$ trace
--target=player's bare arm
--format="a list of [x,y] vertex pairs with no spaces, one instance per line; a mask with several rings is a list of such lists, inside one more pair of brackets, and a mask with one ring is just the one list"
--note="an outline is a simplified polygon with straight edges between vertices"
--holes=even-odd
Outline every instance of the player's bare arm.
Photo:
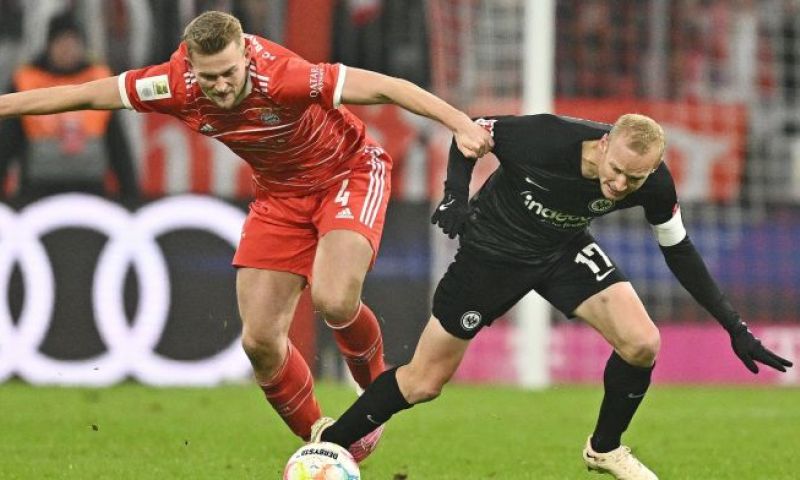
[[453,131],[459,149],[468,158],[479,158],[493,149],[493,139],[487,131],[473,123],[467,115],[433,94],[406,80],[356,68],[348,68],[342,92],[342,102],[348,104],[377,104],[394,103],[414,113],[440,122]]
[[75,85],[69,85],[31,90],[8,94],[0,96],[0,118],[5,118],[26,115],[43,115],[78,110],[109,110],[120,109],[124,107],[120,95],[117,83],[119,77],[115,76]]

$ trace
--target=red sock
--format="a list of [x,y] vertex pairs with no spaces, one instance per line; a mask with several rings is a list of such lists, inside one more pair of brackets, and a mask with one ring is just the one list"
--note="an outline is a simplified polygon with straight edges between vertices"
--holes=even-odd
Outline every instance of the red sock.
[[352,376],[361,388],[365,388],[381,373],[385,370],[383,355],[383,344],[379,324],[373,312],[362,302],[352,321],[340,327],[332,327],[335,340],[346,361]]
[[260,385],[268,401],[296,435],[307,441],[310,437],[311,427],[315,421],[321,417],[321,410],[313,392],[313,378],[306,362],[299,352],[290,342],[286,359],[284,363],[277,373],[269,383]]

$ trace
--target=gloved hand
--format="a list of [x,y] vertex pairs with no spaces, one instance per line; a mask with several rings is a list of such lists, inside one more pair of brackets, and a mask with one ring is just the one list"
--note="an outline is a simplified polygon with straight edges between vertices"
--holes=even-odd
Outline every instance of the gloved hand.
[[443,199],[437,207],[431,217],[431,223],[438,226],[452,239],[461,233],[469,215],[469,206],[466,194],[457,193],[445,191],[445,195]]
[[785,373],[787,367],[793,366],[792,362],[777,355],[762,345],[761,341],[751,333],[745,322],[741,322],[736,328],[732,329],[729,333],[731,337],[731,344],[735,353],[749,370],[754,373],[759,373],[759,368],[755,362],[759,362]]

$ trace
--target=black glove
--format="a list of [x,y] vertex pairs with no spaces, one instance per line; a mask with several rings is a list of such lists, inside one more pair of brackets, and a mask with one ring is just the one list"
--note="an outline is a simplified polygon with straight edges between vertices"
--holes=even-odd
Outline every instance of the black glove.
[[762,345],[761,341],[748,329],[746,323],[742,322],[729,332],[731,339],[732,347],[735,353],[750,371],[757,374],[760,370],[755,362],[759,362],[785,373],[787,367],[793,366],[793,363],[777,355]]
[[431,223],[438,226],[452,239],[461,233],[469,215],[469,209],[467,195],[445,191],[445,195],[443,199],[439,204],[432,215],[431,219]]

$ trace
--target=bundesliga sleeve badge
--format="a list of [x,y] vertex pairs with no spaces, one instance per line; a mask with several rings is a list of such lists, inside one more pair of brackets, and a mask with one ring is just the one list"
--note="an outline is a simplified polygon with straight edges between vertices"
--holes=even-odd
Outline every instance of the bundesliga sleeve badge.
[[156,76],[137,79],[135,83],[135,89],[141,101],[153,101],[172,97],[172,95],[169,84],[168,76],[165,74]]

